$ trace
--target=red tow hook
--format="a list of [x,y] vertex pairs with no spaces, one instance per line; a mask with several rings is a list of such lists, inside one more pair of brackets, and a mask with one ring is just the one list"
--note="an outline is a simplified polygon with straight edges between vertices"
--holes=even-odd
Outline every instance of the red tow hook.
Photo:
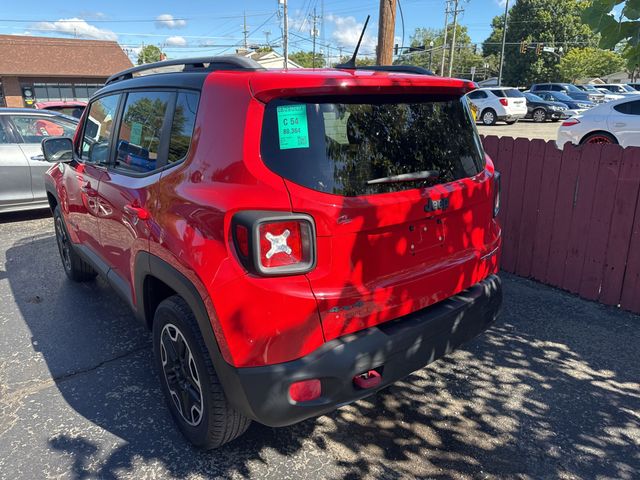
[[369,371],[355,376],[353,379],[354,384],[361,389],[369,389],[374,388],[382,382],[382,378],[379,372],[375,370],[369,370]]

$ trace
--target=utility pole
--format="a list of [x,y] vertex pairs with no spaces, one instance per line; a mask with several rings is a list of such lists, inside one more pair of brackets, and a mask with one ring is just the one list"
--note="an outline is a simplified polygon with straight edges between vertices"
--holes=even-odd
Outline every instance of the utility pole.
[[243,26],[244,45],[244,49],[247,50],[248,48],[248,43],[247,38],[248,32],[247,28],[246,15],[246,11],[244,11],[243,14],[244,19]]
[[506,0],[505,7],[505,11],[503,25],[503,31],[501,51],[499,69],[498,86],[502,85],[503,66],[504,60],[504,56],[506,40],[507,24],[509,4],[509,0]]
[[449,9],[450,5],[450,1],[446,0],[445,7],[446,5],[445,14],[444,39],[443,42],[442,58],[440,72],[440,76],[444,76],[445,63],[447,47],[448,25],[448,19],[450,11]]
[[283,37],[283,42],[284,64],[284,68],[287,69],[288,67],[288,17],[287,0],[282,0],[283,4],[283,20],[284,24]]
[[449,67],[448,76],[451,77],[453,68],[454,53],[456,37],[457,23],[457,19],[458,13],[462,13],[463,9],[459,9],[458,6],[459,0],[453,0],[454,8],[453,15],[454,13],[453,24],[452,39],[449,60]]
[[393,58],[395,24],[396,8],[396,0],[380,0],[379,15],[378,43],[377,52],[377,65],[391,65]]
[[269,37],[271,35],[271,31],[263,31],[263,32],[265,36],[266,41],[266,45],[269,49],[270,46]]
[[317,24],[317,20],[321,17],[316,16],[316,9],[314,6],[314,10],[312,18],[313,22],[312,30],[311,31],[311,35],[313,40],[312,61],[312,68],[316,68],[316,40],[318,36]]

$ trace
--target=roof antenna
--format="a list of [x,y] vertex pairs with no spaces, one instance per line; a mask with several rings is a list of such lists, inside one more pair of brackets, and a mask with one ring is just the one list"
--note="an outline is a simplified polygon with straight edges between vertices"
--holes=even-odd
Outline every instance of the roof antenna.
[[347,62],[340,64],[336,65],[335,68],[350,69],[356,69],[356,58],[365,32],[367,27],[368,22],[370,18],[370,15],[368,15],[365,22],[359,39],[355,48],[355,50],[351,58]]

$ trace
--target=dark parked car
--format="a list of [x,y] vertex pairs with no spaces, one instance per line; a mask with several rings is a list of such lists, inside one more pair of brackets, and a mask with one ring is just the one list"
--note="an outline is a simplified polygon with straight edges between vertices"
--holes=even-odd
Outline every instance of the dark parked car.
[[568,107],[563,103],[545,100],[537,95],[528,92],[524,94],[527,102],[527,113],[525,117],[527,119],[532,119],[536,122],[543,122],[547,120],[551,120],[555,122],[568,117],[567,113]]
[[628,83],[627,85],[636,90],[636,91],[640,91],[640,83]]
[[566,105],[568,109],[565,113],[568,115],[575,115],[581,113],[590,108],[596,105],[595,103],[585,100],[576,101],[564,93],[549,91],[540,91],[535,93],[544,100],[554,102],[559,102]]
[[587,92],[583,91],[574,85],[567,83],[543,83],[532,85],[530,92],[537,94],[542,91],[550,91],[552,92],[563,93],[573,99],[580,101],[587,100],[596,103],[602,103],[605,101],[605,97],[603,93]]

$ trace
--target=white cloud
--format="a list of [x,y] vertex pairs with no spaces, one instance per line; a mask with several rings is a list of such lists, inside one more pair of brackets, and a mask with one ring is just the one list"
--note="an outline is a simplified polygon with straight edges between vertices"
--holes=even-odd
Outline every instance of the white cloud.
[[168,37],[165,41],[165,44],[168,46],[178,47],[182,47],[187,45],[187,42],[185,38],[181,36],[170,36],[172,37]]
[[83,19],[75,18],[63,19],[53,22],[40,22],[30,27],[33,30],[37,30],[55,33],[82,38],[101,40],[107,40],[116,41],[118,37],[113,31],[106,29],[101,29],[88,23]]
[[155,18],[155,24],[156,28],[178,29],[186,27],[187,23],[185,19],[176,19],[170,14],[162,14]]
[[[364,23],[359,22],[352,16],[343,17],[331,14],[326,17],[329,22],[333,23],[333,30],[331,36],[333,43],[345,48],[345,54],[355,47],[361,34]],[[367,31],[364,36],[360,49],[360,54],[375,54],[375,49],[377,42],[375,37],[371,29],[371,21],[367,27]]]

